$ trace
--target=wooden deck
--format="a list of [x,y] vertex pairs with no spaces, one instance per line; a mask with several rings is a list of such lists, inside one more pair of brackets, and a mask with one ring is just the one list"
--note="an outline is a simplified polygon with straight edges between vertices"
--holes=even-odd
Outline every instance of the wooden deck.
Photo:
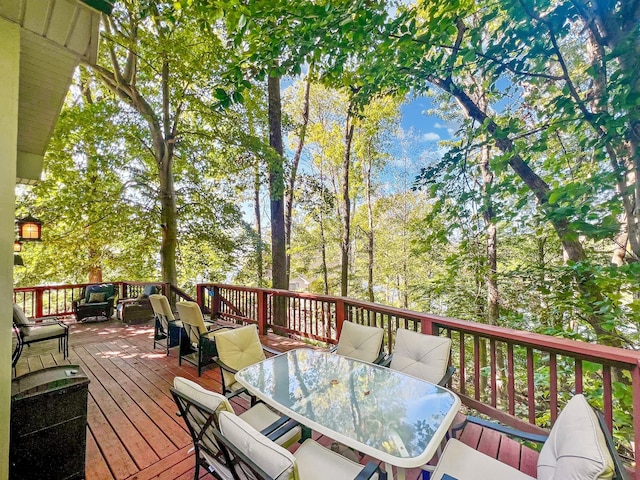
[[[86,480],[103,480],[192,479],[194,475],[194,461],[190,437],[182,420],[175,415],[177,410],[169,391],[175,375],[189,378],[214,391],[221,392],[219,369],[211,367],[204,370],[201,377],[197,377],[196,368],[185,362],[179,367],[175,348],[167,358],[162,350],[153,350],[153,329],[150,325],[125,326],[117,321],[89,324],[71,324],[70,355],[66,361],[57,350],[57,341],[40,342],[24,350],[16,369],[18,375],[50,366],[65,364],[79,364],[91,380],[89,385],[86,472]],[[485,432],[479,426],[464,429],[461,439],[467,444],[535,476],[535,464],[537,457],[511,440]],[[282,351],[308,345],[275,335],[269,335],[262,338],[264,344]],[[238,413],[247,408],[247,402],[242,399],[233,399],[234,407]],[[421,478],[421,470],[415,469],[407,472],[407,479],[415,480]],[[327,447],[333,442],[330,438],[315,435],[315,439]],[[207,476],[203,469],[199,476]],[[362,463],[371,459],[364,457]]]

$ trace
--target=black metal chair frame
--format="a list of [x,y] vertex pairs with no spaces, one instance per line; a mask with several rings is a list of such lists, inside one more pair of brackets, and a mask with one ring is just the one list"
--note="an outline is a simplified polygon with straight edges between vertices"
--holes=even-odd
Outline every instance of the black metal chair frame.
[[[201,454],[201,450],[228,467],[234,476],[238,478],[232,466],[233,460],[229,457],[228,452],[224,447],[220,447],[218,426],[218,412],[212,410],[174,389],[170,388],[171,393],[178,408],[178,415],[184,419],[192,439],[195,452],[195,463],[194,480],[199,479],[199,466],[203,468],[218,480],[224,480]],[[297,426],[297,422],[287,417],[283,417],[260,432],[273,441]],[[220,451],[214,452],[205,444],[206,439]],[[197,421],[196,416],[200,417],[201,423]]]
[[215,358],[218,354],[215,339],[207,337],[207,334],[226,327],[220,327],[209,331],[205,334],[198,333],[198,345],[195,349],[192,345],[190,338],[191,337],[190,330],[197,328],[183,321],[182,333],[180,335],[180,343],[179,366],[184,360],[194,365],[197,369],[199,378],[201,375],[202,368],[216,362]]
[[[69,354],[69,326],[59,321],[53,317],[44,317],[42,322],[36,322],[25,325],[20,325],[13,321],[13,329],[17,338],[17,343],[12,354],[12,368],[15,368],[25,345],[29,346],[30,344],[54,339],[58,339],[58,351],[63,354],[63,358],[67,358]],[[38,338],[30,341],[28,336],[24,336],[22,328],[29,328],[36,329],[40,327],[50,326],[55,324],[64,328],[63,332],[59,334]]]

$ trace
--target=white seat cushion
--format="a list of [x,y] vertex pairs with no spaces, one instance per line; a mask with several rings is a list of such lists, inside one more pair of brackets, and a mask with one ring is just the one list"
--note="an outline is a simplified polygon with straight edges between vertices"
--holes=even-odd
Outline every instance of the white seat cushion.
[[183,377],[174,377],[174,387],[178,392],[195,401],[214,412],[223,411],[234,412],[233,408],[226,397],[220,394],[208,390],[196,383]]
[[36,325],[21,327],[21,331],[25,342],[28,343],[43,339],[52,338],[65,335],[66,333],[66,328],[56,323],[57,324],[41,325]]
[[[343,456],[338,453],[324,447],[311,439],[307,439],[294,454],[297,462],[297,466],[300,480],[353,480],[364,467],[363,465],[352,461]],[[378,479],[377,473],[371,478]]]
[[400,328],[396,332],[396,339],[390,368],[436,384],[440,382],[447,370],[451,349],[451,338],[428,335]]
[[448,474],[458,480],[536,480],[529,476],[510,466],[475,450],[461,442],[455,439],[450,439],[447,443],[434,471],[431,475],[431,480],[441,480],[444,473]]
[[351,358],[368,362],[373,362],[379,356],[383,340],[384,332],[382,328],[359,325],[345,320],[343,324],[336,352],[337,354]]
[[221,412],[219,417],[220,423],[220,431],[226,439],[243,453],[271,477],[277,479],[283,479],[298,478],[295,466],[297,461],[289,451],[273,442],[252,427],[241,418],[228,412]]
[[[238,416],[241,418],[258,431],[261,431],[281,419],[281,416],[271,410],[263,403],[258,403]],[[301,439],[301,428],[296,426],[280,437],[275,440],[276,443],[287,448]]]
[[574,396],[567,404],[557,419],[541,451],[538,461],[537,471],[539,480],[602,480],[614,478],[614,463],[607,447],[605,438],[594,411],[583,396],[579,394]]

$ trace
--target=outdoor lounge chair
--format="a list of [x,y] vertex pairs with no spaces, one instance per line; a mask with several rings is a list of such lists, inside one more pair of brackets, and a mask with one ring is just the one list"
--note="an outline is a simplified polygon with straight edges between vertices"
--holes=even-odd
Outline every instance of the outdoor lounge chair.
[[[588,480],[628,480],[627,474],[620,458],[617,453],[611,436],[602,416],[595,412],[582,395],[578,394],[571,399],[558,417],[546,440],[537,435],[531,435],[486,421],[469,417],[469,421],[480,424],[486,428],[493,428],[503,433],[533,441],[544,441],[537,465],[537,480],[581,479]],[[494,479],[533,480],[533,478],[508,465],[475,450],[455,439],[450,439],[447,444],[431,477],[432,480],[442,480],[448,478],[457,480]]]
[[[169,389],[179,409],[179,414],[184,420],[191,435],[195,452],[195,459],[194,480],[198,479],[201,466],[219,480],[226,480],[234,478],[232,468],[219,445],[214,433],[218,426],[218,417],[221,412],[233,412],[231,405],[224,396],[209,391],[192,382],[177,376],[174,380],[174,388]],[[249,409],[244,415],[246,422],[260,429],[263,434],[288,446],[296,442],[299,437],[299,428],[296,423],[285,417],[281,417],[269,410],[262,404]]]
[[202,367],[213,363],[218,353],[216,347],[215,337],[219,334],[229,330],[228,328],[218,328],[214,330],[210,330],[204,320],[202,313],[198,304],[190,301],[178,302],[177,306],[179,317],[185,332],[180,338],[180,348],[179,363],[181,366],[182,360],[186,360],[196,366],[198,371],[198,376],[201,376]]
[[21,307],[14,303],[13,306],[13,327],[17,337],[17,344],[12,355],[12,367],[15,367],[21,355],[24,345],[28,346],[33,343],[54,339],[58,339],[58,351],[62,353],[64,358],[68,358],[69,336],[69,327],[54,317],[45,317],[36,319],[29,321]]
[[[256,325],[249,325],[234,329],[216,335],[216,340],[218,355],[215,361],[220,366],[222,379],[223,393],[237,394],[246,391],[235,379],[235,373],[241,369],[266,359],[265,351],[275,356],[280,353],[261,344]],[[252,396],[252,405],[256,399]]]
[[397,329],[393,353],[381,363],[391,368],[439,385],[444,386],[449,383],[455,370],[449,363],[452,342],[450,338],[427,335],[405,329]]
[[293,454],[259,432],[241,418],[229,412],[223,411],[219,413],[219,430],[212,431],[233,470],[234,478],[239,479],[252,478],[270,480],[282,479],[305,480],[350,480],[354,479],[361,480],[372,478],[386,479],[386,473],[373,460],[364,466],[328,449],[311,439],[307,439]]
[[86,286],[83,290],[81,298],[73,301],[73,308],[78,322],[83,322],[86,318],[103,317],[108,320],[112,317],[114,309],[114,305],[117,295],[116,285],[112,284],[97,284]]
[[384,333],[384,329],[378,327],[374,327],[361,325],[348,321],[344,321],[337,346],[333,347],[331,351],[340,355],[359,360],[372,363],[380,363],[384,358],[384,353],[382,352]]
[[159,294],[150,294],[149,299],[154,315],[154,322],[155,326],[154,333],[154,350],[158,344],[166,348],[166,354],[169,355],[169,349],[180,345],[180,338],[183,327],[182,322],[176,319],[166,296]]

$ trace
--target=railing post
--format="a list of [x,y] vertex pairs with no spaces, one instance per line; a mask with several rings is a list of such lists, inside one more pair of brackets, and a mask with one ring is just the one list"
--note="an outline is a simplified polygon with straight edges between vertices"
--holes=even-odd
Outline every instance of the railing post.
[[266,335],[267,331],[267,311],[268,293],[263,290],[258,290],[258,331],[259,335]]
[[[200,308],[203,312],[205,307],[204,302],[204,298],[203,291],[204,293],[204,288],[202,284],[197,284],[196,287],[196,301]],[[211,312],[211,318],[213,318],[213,312]]]
[[433,323],[431,319],[421,319],[421,329],[422,333],[428,335],[432,335],[434,334],[433,329]]
[[35,293],[36,296],[35,301],[35,308],[34,317],[37,318],[43,317],[43,288],[36,288]]
[[347,315],[346,309],[346,305],[344,299],[340,298],[336,300],[335,309],[336,307],[336,324],[337,336],[336,340],[340,338],[341,331],[345,320]]
[[[640,446],[640,361],[638,361],[635,366],[631,368],[632,388],[632,393],[633,397],[632,401],[633,407],[633,419],[634,443],[637,453],[637,447]],[[640,480],[640,468],[636,467],[634,474],[635,480]]]
[[218,317],[221,312],[221,305],[220,288],[217,286],[213,286],[212,294],[213,294],[211,305],[211,318]]

